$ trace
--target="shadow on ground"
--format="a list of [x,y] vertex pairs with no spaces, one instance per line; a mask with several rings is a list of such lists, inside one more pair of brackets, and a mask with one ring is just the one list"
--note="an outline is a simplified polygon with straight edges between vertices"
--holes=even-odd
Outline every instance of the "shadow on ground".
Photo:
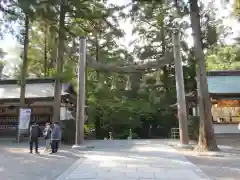
[[196,165],[206,174],[214,180],[239,180],[240,174],[240,158],[235,156],[219,157],[212,157],[202,156],[202,157],[184,154],[187,159]]
[[[159,169],[170,169],[169,176],[179,169],[184,169],[186,166],[194,171],[195,167],[190,163],[186,161],[186,158],[197,166],[206,174],[215,180],[238,180],[240,176],[240,150],[236,148],[226,150],[233,153],[229,155],[221,157],[207,156],[201,156],[188,152],[177,152],[174,150],[166,149],[160,144],[168,144],[173,140],[137,140],[129,141],[125,140],[113,141],[86,141],[87,148],[84,150],[72,150],[70,146],[62,145],[61,144],[59,153],[55,155],[51,155],[43,152],[43,143],[40,147],[40,155],[29,154],[28,143],[23,143],[19,144],[8,142],[0,142],[0,167],[1,179],[14,180],[54,180],[78,159],[85,159],[89,163],[86,170],[81,170],[87,172],[89,169],[94,170],[101,169],[101,173],[106,173],[110,167],[119,166],[115,173],[116,174],[122,173],[122,166],[127,161],[128,167],[124,170],[135,171],[138,176],[144,171],[150,176],[141,178],[151,178],[149,171],[154,172],[154,168],[157,172],[155,173],[160,175]],[[239,155],[235,154],[239,151]],[[179,153],[183,155],[179,157]],[[229,144],[225,143],[226,147]],[[167,176],[167,172],[164,172]]]
[[221,136],[216,139],[220,149],[221,149],[221,152],[215,153],[198,153],[190,151],[184,151],[182,150],[178,152],[180,153],[186,157],[189,161],[193,163],[200,168],[203,172],[214,180],[239,180],[240,174],[240,136],[230,136],[232,137],[225,136]]
[[0,165],[1,179],[12,180],[54,180],[78,159],[83,158],[83,154],[77,153],[68,149],[71,149],[67,146],[61,146],[58,154],[51,155],[43,150],[44,145],[40,143],[40,155],[34,154],[29,154],[28,143],[23,143],[19,144],[8,142],[0,142]]
[[[200,180],[198,179],[209,180],[198,168],[188,161],[187,161],[185,157],[181,155],[173,149],[165,145],[163,140],[129,140],[131,141],[123,140],[114,140],[112,141],[98,141],[94,143],[90,143],[86,146],[93,148],[86,149],[86,155],[87,159],[74,169],[69,173],[63,177],[57,180],[70,180],[82,178],[89,179],[106,179],[110,178],[125,179],[157,179],[168,180],[172,179],[185,180]],[[186,177],[181,177],[182,172],[186,174]]]

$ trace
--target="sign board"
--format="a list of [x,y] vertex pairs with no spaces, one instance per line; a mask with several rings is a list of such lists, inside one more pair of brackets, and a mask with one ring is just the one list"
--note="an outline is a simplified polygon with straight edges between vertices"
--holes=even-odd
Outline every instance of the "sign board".
[[74,119],[74,118],[69,110],[68,111],[66,107],[61,107],[60,110],[60,118],[61,122],[63,120],[70,120]]
[[31,109],[20,109],[19,124],[19,129],[22,130],[27,130],[29,127],[29,125],[31,117]]

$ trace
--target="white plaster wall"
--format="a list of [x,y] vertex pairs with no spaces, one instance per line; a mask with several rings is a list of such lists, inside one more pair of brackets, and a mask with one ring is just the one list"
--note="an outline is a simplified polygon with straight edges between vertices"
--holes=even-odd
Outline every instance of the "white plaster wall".
[[240,131],[238,129],[238,124],[215,124],[213,125],[215,133],[216,134],[233,134],[240,133]]
[[[54,83],[37,83],[35,84],[26,84],[26,95],[25,93],[26,98],[43,97],[53,97],[54,95]],[[9,85],[0,85],[0,99],[19,98],[20,96],[20,86],[15,84],[11,84]],[[64,88],[65,84],[63,84],[62,91]],[[61,93],[64,94],[64,92]]]

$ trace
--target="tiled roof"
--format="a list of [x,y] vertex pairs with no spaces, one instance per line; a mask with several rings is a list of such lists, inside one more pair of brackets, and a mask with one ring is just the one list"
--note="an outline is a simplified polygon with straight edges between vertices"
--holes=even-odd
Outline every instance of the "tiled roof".
[[[54,80],[48,80],[44,81],[44,80],[37,81],[32,80],[34,81],[28,81],[26,85],[26,92],[25,96],[26,98],[49,97],[53,97],[54,95]],[[0,99],[11,99],[20,98],[20,86],[13,80],[6,80],[6,83],[0,81]],[[66,84],[63,84],[62,90],[62,94],[67,94],[64,92],[66,85]]]
[[229,76],[223,76],[219,75],[221,76],[209,76],[207,77],[209,93],[224,94],[224,93],[228,94],[233,93],[237,94],[238,92],[240,95],[240,75],[236,76],[231,75]]

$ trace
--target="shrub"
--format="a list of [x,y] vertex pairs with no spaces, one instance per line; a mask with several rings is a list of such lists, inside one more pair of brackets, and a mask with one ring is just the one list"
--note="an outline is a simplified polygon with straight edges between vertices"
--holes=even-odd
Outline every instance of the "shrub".
[[62,121],[62,141],[65,143],[69,144],[73,144],[75,139],[75,131],[76,133],[75,126],[76,128],[75,124],[75,120],[68,120],[66,121]]
[[[75,120],[65,120],[67,121],[62,121],[62,142],[68,144],[73,144],[75,140],[76,124]],[[94,127],[90,125],[85,125],[84,128],[84,134],[86,139],[90,139],[87,137],[92,135],[92,129],[94,129]]]

